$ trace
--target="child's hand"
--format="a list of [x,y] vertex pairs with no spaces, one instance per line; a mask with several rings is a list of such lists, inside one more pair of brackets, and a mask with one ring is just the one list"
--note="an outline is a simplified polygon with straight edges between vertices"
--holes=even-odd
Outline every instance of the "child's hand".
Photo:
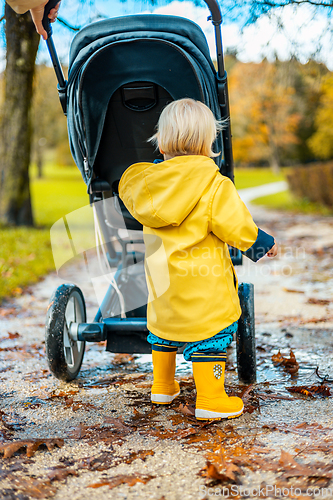
[[278,251],[278,245],[275,243],[271,249],[267,252],[267,256],[270,257],[275,257],[277,255]]

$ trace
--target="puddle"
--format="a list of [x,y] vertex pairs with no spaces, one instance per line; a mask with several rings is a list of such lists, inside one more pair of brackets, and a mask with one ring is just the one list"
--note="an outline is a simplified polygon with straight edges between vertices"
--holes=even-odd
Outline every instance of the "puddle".
[[[333,362],[327,355],[327,343],[331,341],[331,332],[327,331],[318,332],[293,328],[283,328],[272,325],[265,325],[265,330],[261,332],[258,324],[257,341],[257,381],[256,386],[260,392],[264,388],[266,394],[273,393],[281,396],[296,397],[287,391],[287,387],[320,385],[322,380],[315,374],[318,366],[320,376],[332,378],[333,372]],[[150,354],[121,355],[108,352],[102,344],[90,344],[85,354],[83,365],[79,377],[79,381],[85,388],[89,390],[89,394],[100,396],[108,393],[108,387],[121,385],[128,382],[149,384],[152,379],[152,359]],[[232,388],[239,385],[237,373],[236,346],[235,340],[228,349],[228,359],[226,377],[226,385]],[[272,361],[272,355],[277,354],[279,350],[288,359],[292,350],[299,365],[298,373],[292,375],[281,366],[275,366]],[[177,354],[177,362],[176,377],[182,377],[192,375],[192,363],[185,360],[182,354]],[[148,379],[141,379],[147,374]]]

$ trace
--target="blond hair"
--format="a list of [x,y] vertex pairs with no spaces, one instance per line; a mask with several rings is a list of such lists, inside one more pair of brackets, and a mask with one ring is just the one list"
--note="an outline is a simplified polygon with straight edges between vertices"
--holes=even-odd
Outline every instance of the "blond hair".
[[190,98],[184,98],[169,103],[163,110],[160,116],[157,126],[157,132],[148,140],[160,148],[163,153],[170,156],[195,155],[202,155],[210,157],[215,157],[221,154],[212,152],[212,145],[216,138],[218,132],[224,127],[222,123],[216,120],[211,110],[203,103]]

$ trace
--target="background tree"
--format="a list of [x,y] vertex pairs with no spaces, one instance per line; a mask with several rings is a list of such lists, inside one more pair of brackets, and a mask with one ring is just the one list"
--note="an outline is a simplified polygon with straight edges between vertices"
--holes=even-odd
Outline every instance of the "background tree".
[[333,157],[333,78],[332,74],[325,78],[322,87],[322,95],[320,100],[320,104],[315,115],[315,124],[317,129],[313,136],[308,141],[310,147],[317,157],[325,160]]
[[233,117],[234,153],[236,161],[244,163],[268,163],[274,172],[278,172],[283,158],[287,149],[298,143],[297,129],[301,116],[295,107],[294,100],[295,91],[291,84],[288,68],[285,64],[277,61],[273,64],[265,61],[259,64],[246,64],[238,63],[229,76],[231,101],[231,113]]
[[29,181],[29,169],[31,146],[31,106],[33,90],[33,78],[35,66],[35,61],[40,37],[36,32],[29,13],[22,15],[18,15],[6,4],[5,9],[6,31],[6,67],[4,89],[4,100],[0,131],[0,156],[1,160],[0,171],[0,222],[13,225],[33,225]]
[[[28,167],[29,168],[31,145],[31,101],[33,90],[32,84],[36,54],[39,40],[28,13],[19,17],[6,4],[5,11],[7,54],[7,63],[5,77],[5,93],[0,130],[0,152],[1,156],[0,175],[0,223],[16,225],[25,224],[29,225],[33,224],[30,196]],[[294,129],[297,124],[297,112],[292,110],[291,102],[295,100],[290,89],[282,94],[288,109],[286,113],[287,135],[280,129],[281,107],[273,106],[274,95],[262,94],[262,99],[257,101],[257,111],[252,115],[247,115],[247,126],[244,121],[240,125],[246,133],[242,144],[253,143],[249,156],[255,158],[271,158],[271,164],[277,166],[280,160],[280,156],[286,148],[295,145]],[[329,22],[333,4],[331,0],[241,0],[237,2],[230,0],[223,0],[223,11],[231,15],[240,16],[244,24],[254,22],[260,15],[270,13],[276,8],[292,4],[296,5],[307,3],[318,9],[326,9]],[[137,4],[146,5],[165,4],[172,0],[137,0]],[[192,0],[198,4],[203,4],[202,0]],[[65,138],[60,143],[68,145]],[[84,4],[88,0],[76,0]],[[93,5],[95,0],[90,0],[89,4]],[[250,125],[253,121],[253,128],[252,132]],[[236,141],[241,137],[236,135]]]

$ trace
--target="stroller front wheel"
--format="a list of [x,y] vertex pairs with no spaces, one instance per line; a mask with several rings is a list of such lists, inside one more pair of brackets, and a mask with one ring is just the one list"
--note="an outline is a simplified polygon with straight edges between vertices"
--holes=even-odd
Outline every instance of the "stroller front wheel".
[[86,310],[84,298],[80,289],[76,286],[72,284],[65,284],[58,287],[53,294],[49,305],[46,320],[45,340],[47,360],[51,373],[60,380],[69,381],[75,379],[81,367],[83,359],[85,347],[85,342],[81,341],[76,341],[71,338],[69,333],[71,323],[86,323]]

